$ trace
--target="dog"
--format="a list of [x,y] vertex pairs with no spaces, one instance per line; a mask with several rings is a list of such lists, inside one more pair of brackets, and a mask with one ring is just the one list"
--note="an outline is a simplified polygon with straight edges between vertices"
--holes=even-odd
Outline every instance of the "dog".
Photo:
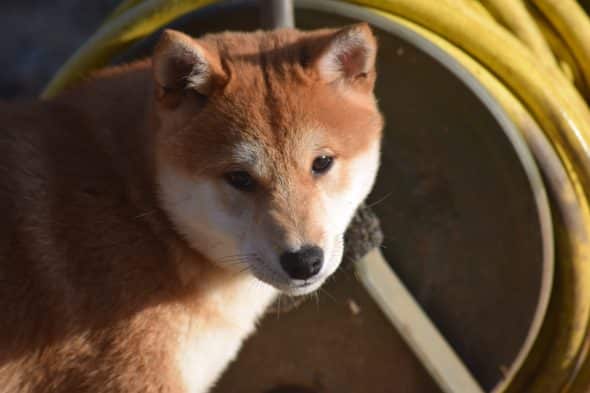
[[363,23],[336,29],[211,34],[195,39],[176,31],[164,30],[150,59],[103,69],[51,100],[0,103],[0,362],[0,393],[99,392],[116,393],[207,393],[277,294],[304,295],[317,289],[337,269],[343,254],[343,235],[356,209],[371,190],[378,168],[383,120],[374,97],[376,40],[369,26]]

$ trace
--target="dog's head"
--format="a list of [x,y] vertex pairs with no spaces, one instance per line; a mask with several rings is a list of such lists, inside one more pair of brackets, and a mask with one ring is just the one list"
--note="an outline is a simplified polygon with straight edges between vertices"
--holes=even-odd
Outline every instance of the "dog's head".
[[243,270],[289,294],[305,294],[317,288],[337,269],[342,257],[344,233],[355,211],[371,189],[378,167],[382,120],[374,96],[376,40],[367,24],[358,24],[338,30],[257,32],[210,35],[196,40],[178,32],[165,31],[152,57],[155,88],[157,178],[162,205],[178,230],[194,248],[217,264],[230,269]]

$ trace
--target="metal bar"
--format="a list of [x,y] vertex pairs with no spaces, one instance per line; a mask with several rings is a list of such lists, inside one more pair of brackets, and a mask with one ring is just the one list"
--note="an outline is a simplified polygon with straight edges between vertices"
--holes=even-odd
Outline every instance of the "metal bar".
[[444,338],[387,263],[380,251],[377,248],[356,264],[356,270],[362,283],[378,304],[385,315],[393,324],[444,393],[485,393],[478,383]]
[[295,26],[294,13],[294,9],[292,0],[259,0],[260,18],[261,27],[266,30],[269,30],[281,28],[292,28]]

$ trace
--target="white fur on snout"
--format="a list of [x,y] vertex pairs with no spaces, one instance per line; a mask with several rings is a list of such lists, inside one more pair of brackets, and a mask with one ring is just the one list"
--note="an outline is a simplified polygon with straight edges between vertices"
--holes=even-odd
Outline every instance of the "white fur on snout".
[[[317,289],[337,268],[341,262],[343,251],[342,237],[356,210],[371,190],[377,173],[379,158],[379,143],[377,140],[371,147],[350,161],[341,163],[340,174],[348,179],[346,186],[338,190],[319,187],[317,198],[320,208],[308,210],[308,214],[316,215],[312,219],[321,226],[322,237],[315,242],[324,250],[324,264],[318,275],[306,281],[290,279],[280,264],[280,254],[288,248],[286,244],[276,244],[276,226],[264,224],[273,220],[260,219],[267,214],[262,206],[256,206],[257,200],[229,187],[225,188],[215,184],[213,180],[193,179],[172,167],[161,165],[158,174],[161,201],[165,210],[178,230],[194,248],[216,263],[229,268],[248,269],[257,278],[285,292],[295,295],[307,293]],[[245,255],[241,262],[236,261],[235,255]],[[227,207],[234,200],[238,210]],[[258,219],[253,219],[256,211]],[[310,284],[304,288],[301,284]]]
[[[343,171],[332,175],[337,176],[345,176],[348,180],[344,189],[335,190],[330,188],[330,183],[328,182],[318,188],[317,199],[309,204],[317,204],[317,208],[310,208],[306,213],[313,215],[312,220],[320,226],[322,235],[320,239],[314,239],[314,243],[324,250],[324,263],[319,273],[308,280],[293,280],[288,278],[278,263],[276,269],[280,270],[281,274],[273,273],[281,279],[278,286],[282,291],[292,295],[302,295],[314,291],[321,286],[326,279],[335,272],[341,262],[344,249],[343,235],[347,228],[358,207],[364,200],[372,189],[376,176],[379,164],[379,154],[380,144],[378,140],[371,147],[353,159],[346,162],[338,163],[341,167],[333,169]],[[273,272],[266,269],[264,273],[272,276]]]

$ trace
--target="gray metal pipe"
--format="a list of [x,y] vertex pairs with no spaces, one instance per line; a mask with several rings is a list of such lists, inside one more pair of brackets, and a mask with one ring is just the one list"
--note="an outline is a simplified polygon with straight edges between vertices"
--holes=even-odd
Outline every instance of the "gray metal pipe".
[[260,18],[261,27],[266,30],[270,30],[280,28],[292,28],[295,26],[294,15],[294,9],[292,0],[259,0]]

